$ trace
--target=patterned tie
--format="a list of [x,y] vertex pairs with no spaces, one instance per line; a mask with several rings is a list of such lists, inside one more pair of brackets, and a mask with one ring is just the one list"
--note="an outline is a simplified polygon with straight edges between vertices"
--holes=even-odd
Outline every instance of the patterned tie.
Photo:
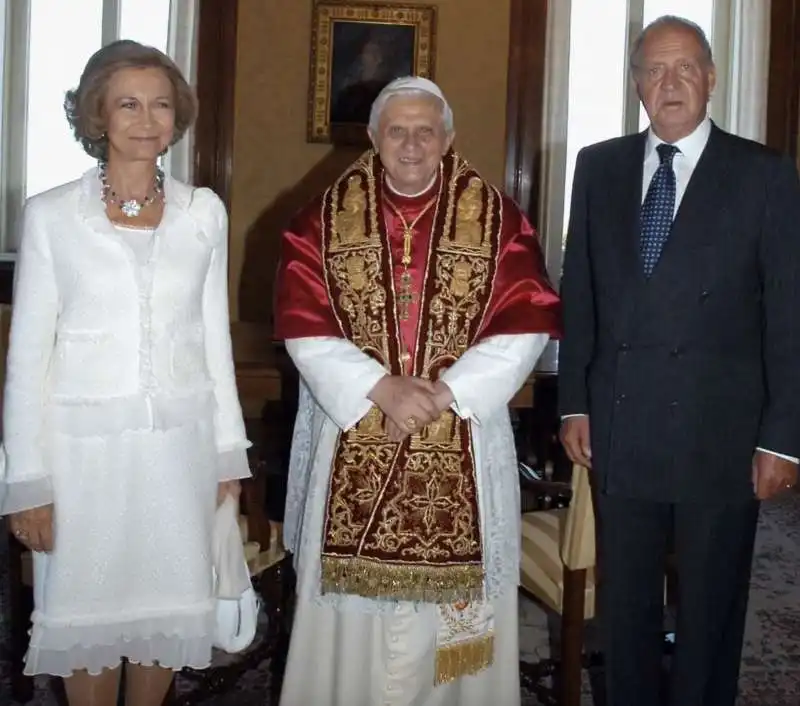
[[673,219],[676,195],[676,179],[672,164],[675,155],[680,150],[673,145],[662,143],[657,146],[660,164],[651,181],[641,211],[641,232],[640,249],[645,276],[650,277],[669,236]]

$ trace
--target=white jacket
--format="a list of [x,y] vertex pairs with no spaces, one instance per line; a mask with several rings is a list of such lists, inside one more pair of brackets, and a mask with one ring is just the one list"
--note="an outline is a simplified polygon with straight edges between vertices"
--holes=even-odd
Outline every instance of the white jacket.
[[227,214],[221,200],[210,190],[166,179],[164,215],[155,233],[151,258],[145,267],[138,266],[133,252],[106,217],[95,168],[80,179],[31,198],[26,205],[16,271],[3,414],[4,470],[0,490],[0,514],[51,501],[47,457],[48,440],[54,432],[83,437],[111,435],[132,429],[166,429],[205,417],[213,417],[216,446],[221,454],[248,448],[236,387],[229,324],[227,285]]

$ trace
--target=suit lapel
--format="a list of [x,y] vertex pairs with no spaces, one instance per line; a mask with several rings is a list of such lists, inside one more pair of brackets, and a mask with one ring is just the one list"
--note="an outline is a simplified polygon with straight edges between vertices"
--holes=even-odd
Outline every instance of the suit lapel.
[[640,252],[640,232],[641,204],[643,196],[643,183],[644,153],[646,141],[646,133],[641,133],[636,140],[631,140],[627,153],[621,161],[620,165],[624,170],[625,176],[619,182],[622,192],[617,202],[622,205],[621,214],[623,221],[623,232],[625,236],[622,251],[624,266],[633,286],[644,284],[645,280]]
[[670,236],[665,245],[659,261],[650,279],[651,288],[661,279],[673,284],[681,279],[687,257],[692,257],[692,253],[718,236],[719,229],[709,227],[709,216],[713,213],[713,220],[718,223],[731,204],[728,196],[729,178],[729,164],[724,147],[725,134],[713,125],[708,142],[693,172],[674,220]]
[[611,217],[615,225],[611,230],[615,235],[615,241],[612,245],[618,267],[617,280],[620,290],[618,314],[617,320],[622,330],[624,330],[634,310],[640,290],[647,284],[644,274],[640,254],[640,215],[642,196],[642,186],[646,132],[634,136],[622,143],[622,150],[608,178],[609,198],[608,202],[613,210]]

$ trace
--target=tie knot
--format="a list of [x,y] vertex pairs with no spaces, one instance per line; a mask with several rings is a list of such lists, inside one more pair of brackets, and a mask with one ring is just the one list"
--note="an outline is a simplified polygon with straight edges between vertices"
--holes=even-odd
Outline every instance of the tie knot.
[[659,155],[661,165],[662,164],[666,163],[671,165],[673,158],[680,150],[674,145],[664,143],[660,143],[656,148]]

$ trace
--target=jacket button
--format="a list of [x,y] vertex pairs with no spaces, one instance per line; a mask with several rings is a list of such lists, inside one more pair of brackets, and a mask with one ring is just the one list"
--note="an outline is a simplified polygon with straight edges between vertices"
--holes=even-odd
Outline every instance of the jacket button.
[[622,352],[626,352],[630,350],[630,345],[627,343],[623,343],[619,346],[619,350]]
[[619,405],[620,404],[626,399],[626,395],[624,394],[619,394],[616,399],[616,403]]
[[670,356],[674,358],[676,358],[683,354],[683,349],[679,347],[674,347],[670,352]]
[[675,408],[679,406],[679,405],[678,401],[674,401],[674,400],[669,403],[670,408]]
[[700,295],[700,300],[702,301],[706,300],[709,296],[711,291],[707,290],[703,290]]

